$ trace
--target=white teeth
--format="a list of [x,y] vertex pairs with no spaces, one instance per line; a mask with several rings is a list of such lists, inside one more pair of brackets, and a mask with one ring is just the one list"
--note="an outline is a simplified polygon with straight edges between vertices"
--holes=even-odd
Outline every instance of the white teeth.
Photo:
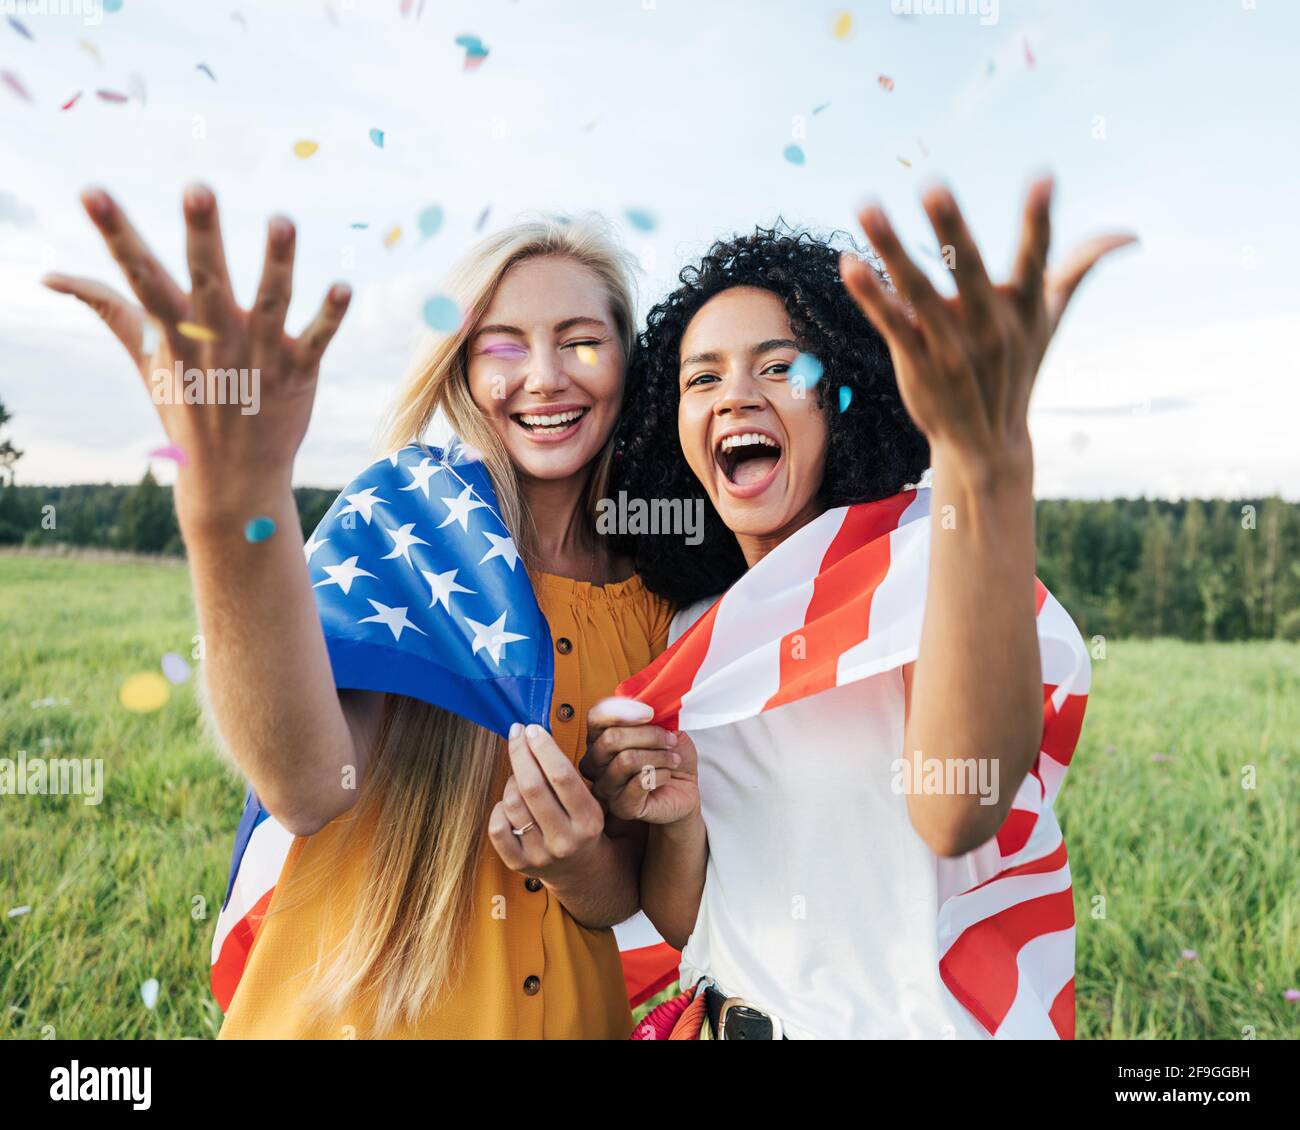
[[575,410],[552,415],[520,414],[519,418],[521,422],[530,427],[557,427],[564,426],[576,420],[582,416],[585,410]]
[[739,447],[757,444],[771,447],[779,450],[780,446],[777,442],[767,435],[759,433],[746,433],[726,436],[721,442],[720,449],[724,453]]

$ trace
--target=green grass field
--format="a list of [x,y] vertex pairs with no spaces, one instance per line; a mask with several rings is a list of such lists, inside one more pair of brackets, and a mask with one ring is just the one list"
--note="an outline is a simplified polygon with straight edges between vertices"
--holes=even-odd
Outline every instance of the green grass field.
[[[196,629],[185,568],[180,565],[0,555],[0,755],[102,757],[107,781],[102,805],[86,806],[79,797],[0,796],[0,1038],[209,1038],[221,1022],[207,989],[208,953],[243,787],[203,741],[191,682],[174,688],[170,701],[154,714],[131,714],[118,703],[119,687],[133,673],[156,670],[165,651],[189,657]],[[1082,741],[1058,807],[1070,846],[1078,920],[1078,1034],[1085,1038],[1299,1038],[1300,1006],[1282,995],[1300,982],[1300,645],[1276,643],[1229,645],[1110,641],[1108,658],[1094,663],[1094,688]],[[154,1010],[145,1009],[139,987],[152,977],[162,986]],[[1246,767],[1253,767],[1255,788],[1242,788]]]

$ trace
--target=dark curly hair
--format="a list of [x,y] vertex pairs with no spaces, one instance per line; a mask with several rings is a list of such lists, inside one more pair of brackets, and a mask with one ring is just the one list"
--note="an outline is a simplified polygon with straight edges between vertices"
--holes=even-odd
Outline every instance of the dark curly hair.
[[[715,243],[697,265],[688,265],[679,273],[680,286],[651,309],[631,362],[625,402],[615,437],[613,491],[626,491],[629,498],[703,500],[704,538],[698,546],[664,535],[624,535],[614,540],[615,549],[632,557],[647,588],[680,605],[722,592],[748,568],[734,534],[725,526],[680,450],[677,428],[679,349],[690,320],[714,295],[737,286],[765,288],[783,300],[798,347],[820,359],[824,372],[815,389],[829,428],[826,469],[818,497],[825,508],[876,500],[893,494],[919,480],[929,463],[929,446],[902,405],[887,346],[842,285],[839,270],[840,244],[859,250],[842,232],[823,238],[778,222],[771,227]],[[841,385],[852,393],[847,410],[839,411]]]

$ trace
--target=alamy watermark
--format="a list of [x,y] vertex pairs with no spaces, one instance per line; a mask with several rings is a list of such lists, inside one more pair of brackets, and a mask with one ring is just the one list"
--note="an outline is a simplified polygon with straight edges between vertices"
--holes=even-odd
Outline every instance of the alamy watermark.
[[151,397],[155,405],[167,405],[238,404],[242,415],[256,415],[260,409],[260,369],[184,369],[181,362],[177,359],[172,370],[156,368],[151,377]]
[[83,804],[97,806],[102,802],[104,787],[104,765],[102,759],[28,757],[24,750],[19,752],[17,759],[0,758],[0,796],[62,795],[83,796]]
[[987,806],[997,804],[999,795],[999,762],[993,758],[923,758],[919,750],[910,758],[896,758],[890,765],[892,773],[891,788],[895,795],[918,795],[979,796],[979,804]]
[[617,500],[604,497],[597,502],[596,531],[602,535],[662,535],[683,537],[686,545],[699,545],[703,539],[704,512],[702,499],[662,498],[651,499],[629,498],[626,491],[619,491]]
[[0,15],[18,17],[76,17],[81,19],[86,26],[98,26],[103,22],[104,10],[103,0],[0,0]]
[[891,10],[895,15],[910,16],[954,15],[961,16],[978,16],[982,26],[990,26],[997,23],[999,18],[999,10],[998,0],[891,0]]

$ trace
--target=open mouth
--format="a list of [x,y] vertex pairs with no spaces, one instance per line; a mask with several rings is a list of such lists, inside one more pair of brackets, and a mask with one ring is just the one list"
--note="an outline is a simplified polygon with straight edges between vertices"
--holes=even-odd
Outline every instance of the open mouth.
[[775,438],[765,432],[747,431],[723,436],[714,449],[715,463],[729,483],[747,493],[762,489],[773,474],[782,457],[782,447]]
[[582,419],[591,409],[584,407],[563,410],[547,413],[520,413],[512,414],[512,420],[531,435],[538,438],[557,438],[565,436],[575,430]]

